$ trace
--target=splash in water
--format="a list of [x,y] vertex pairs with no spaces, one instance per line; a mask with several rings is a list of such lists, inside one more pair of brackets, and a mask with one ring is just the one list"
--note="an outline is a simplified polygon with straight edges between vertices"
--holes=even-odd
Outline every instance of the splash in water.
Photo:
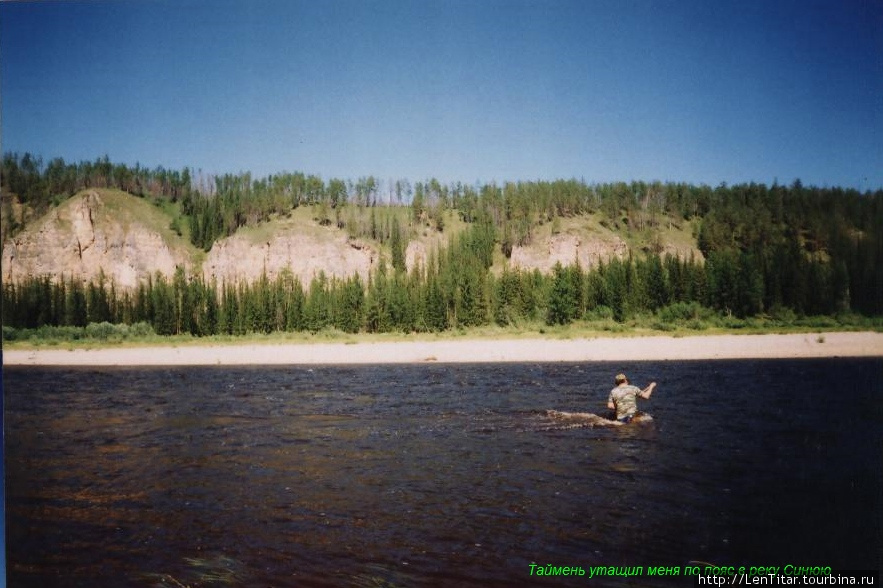
[[646,413],[638,412],[630,422],[626,423],[616,420],[612,420],[593,413],[581,412],[569,412],[553,410],[547,410],[544,415],[558,425],[551,427],[560,429],[577,428],[612,427],[617,427],[638,424],[646,424],[653,421],[652,416]]

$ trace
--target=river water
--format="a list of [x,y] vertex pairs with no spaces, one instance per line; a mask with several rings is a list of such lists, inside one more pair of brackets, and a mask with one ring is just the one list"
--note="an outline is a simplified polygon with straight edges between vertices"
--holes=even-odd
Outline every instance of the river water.
[[[881,569],[883,551],[883,359],[824,360],[376,366],[372,367],[4,368],[7,561],[9,586],[403,586],[623,585],[626,579],[532,578],[530,564],[563,566],[758,565],[830,566],[836,569]],[[613,428],[590,427],[551,417],[547,410],[603,412],[614,374],[625,370],[635,383],[659,382],[652,399],[640,405],[655,417],[651,424]],[[638,585],[687,586],[687,579],[642,578]]]

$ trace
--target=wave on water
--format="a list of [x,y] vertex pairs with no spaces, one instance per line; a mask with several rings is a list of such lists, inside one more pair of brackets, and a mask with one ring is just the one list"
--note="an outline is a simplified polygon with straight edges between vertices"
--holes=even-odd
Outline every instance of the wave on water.
[[638,412],[631,422],[627,424],[616,420],[612,420],[593,413],[583,412],[569,412],[550,409],[540,413],[552,424],[540,430],[562,430],[580,428],[611,427],[619,427],[626,426],[630,424],[643,424],[652,422],[652,416],[646,413]]

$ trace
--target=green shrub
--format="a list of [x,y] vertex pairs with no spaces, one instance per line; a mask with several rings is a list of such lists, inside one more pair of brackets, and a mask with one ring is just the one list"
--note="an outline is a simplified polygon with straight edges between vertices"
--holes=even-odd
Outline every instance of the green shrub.
[[741,329],[746,328],[747,324],[745,320],[731,315],[720,317],[719,322],[720,326],[729,329]]
[[86,337],[103,341],[106,340],[117,333],[117,329],[113,324],[106,322],[102,322],[100,323],[90,323],[86,326],[85,331]]
[[145,322],[139,322],[134,324],[129,327],[129,333],[131,337],[138,338],[142,338],[156,336],[153,327],[149,323]]
[[789,326],[794,324],[797,319],[795,312],[790,308],[779,305],[771,307],[769,314],[770,318],[784,326]]
[[44,325],[36,329],[18,329],[7,326],[3,326],[3,341],[31,341],[43,342],[76,341],[90,339],[100,341],[137,339],[155,337],[155,331],[149,323],[141,322],[132,325],[122,324],[112,324],[108,322],[91,323],[85,327]]
[[713,310],[703,306],[697,302],[680,302],[669,305],[663,308],[658,311],[658,322],[673,326],[668,329],[663,330],[671,330],[676,325],[681,325],[694,330],[702,330],[708,328],[708,322],[713,321],[716,315]]
[[691,303],[679,302],[665,307],[659,310],[658,314],[661,321],[669,323],[679,322],[699,318],[700,306],[696,303]]
[[603,305],[599,305],[585,313],[585,320],[592,321],[598,320],[599,321],[614,320],[614,314],[613,309],[608,306]]
[[806,326],[814,328],[826,329],[835,328],[840,325],[835,318],[828,316],[811,316],[802,318],[797,323],[802,326]]
[[84,334],[83,327],[44,325],[32,331],[29,338],[41,341],[66,340],[78,340],[83,338]]

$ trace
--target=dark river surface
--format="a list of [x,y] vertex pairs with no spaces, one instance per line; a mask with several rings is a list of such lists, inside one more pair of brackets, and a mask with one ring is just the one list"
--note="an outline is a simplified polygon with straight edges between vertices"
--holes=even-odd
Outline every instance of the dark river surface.
[[[830,566],[835,569],[881,569],[883,557],[883,359],[378,366],[374,367],[4,368],[7,556],[9,586],[517,586],[694,585],[686,578],[531,577],[530,564],[563,566],[758,565]],[[547,410],[603,412],[615,373],[625,370],[636,384],[659,382],[652,399],[641,404],[655,419],[650,424],[613,428],[588,427],[548,416]]]

